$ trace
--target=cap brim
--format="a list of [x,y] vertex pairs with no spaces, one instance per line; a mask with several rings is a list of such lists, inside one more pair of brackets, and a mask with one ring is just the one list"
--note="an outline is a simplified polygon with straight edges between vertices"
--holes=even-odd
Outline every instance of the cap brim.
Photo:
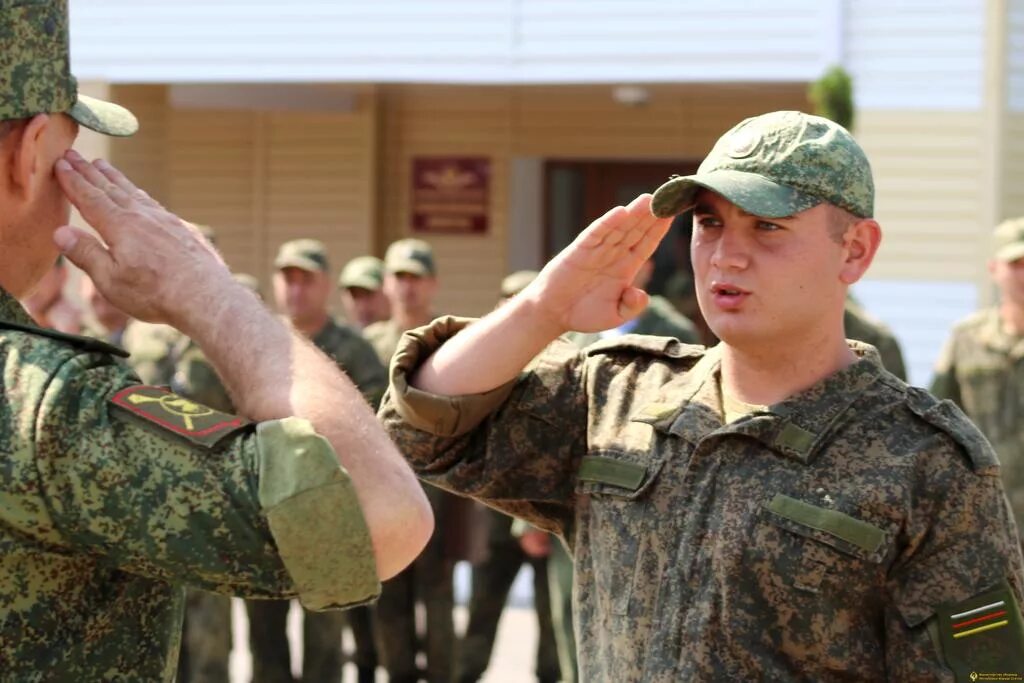
[[339,281],[339,287],[344,288],[360,288],[372,291],[378,291],[382,288],[380,282],[371,277],[365,277],[353,276],[344,278]]
[[687,211],[694,206],[696,195],[702,189],[713,191],[748,213],[767,218],[779,218],[794,215],[822,203],[822,199],[777,183],[758,174],[732,170],[718,170],[710,172],[675,178],[658,188],[653,195],[651,210],[654,215],[663,218],[671,217]]
[[1016,242],[1007,245],[997,250],[995,257],[997,260],[1005,262],[1012,262],[1024,257],[1024,242]]
[[119,137],[126,137],[135,134],[139,128],[138,119],[127,109],[119,105],[80,94],[67,114],[81,125],[92,130],[105,135]]
[[298,268],[305,271],[312,272],[325,272],[322,266],[314,260],[301,257],[302,256],[292,256],[288,257],[275,259],[275,269],[280,270],[291,267]]
[[432,275],[429,269],[421,262],[414,260],[403,261],[395,262],[386,266],[386,270],[391,273],[405,273],[423,277],[427,277]]

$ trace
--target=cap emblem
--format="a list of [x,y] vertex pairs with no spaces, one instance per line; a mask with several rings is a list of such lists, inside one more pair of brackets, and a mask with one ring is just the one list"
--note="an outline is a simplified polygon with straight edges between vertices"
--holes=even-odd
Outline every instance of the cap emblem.
[[728,151],[728,155],[733,158],[738,159],[747,157],[751,155],[760,143],[761,137],[752,131],[746,130],[742,130],[733,135],[730,141]]

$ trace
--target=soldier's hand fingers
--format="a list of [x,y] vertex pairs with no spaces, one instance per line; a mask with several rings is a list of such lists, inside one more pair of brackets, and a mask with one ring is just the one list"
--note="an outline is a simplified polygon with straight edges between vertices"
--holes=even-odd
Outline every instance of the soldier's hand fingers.
[[122,173],[107,161],[103,159],[98,159],[93,162],[95,167],[104,177],[128,196],[137,201],[151,207],[160,207],[159,203],[153,199],[144,191],[136,186]]
[[122,208],[130,208],[132,203],[131,196],[108,179],[95,164],[87,161],[74,150],[69,150],[65,156],[75,169],[92,184],[107,195],[117,205]]
[[620,298],[618,306],[618,312],[623,320],[628,320],[633,318],[640,314],[648,305],[649,297],[641,288],[630,287],[625,290]]
[[109,275],[114,266],[114,262],[109,252],[98,239],[83,230],[70,226],[62,226],[55,231],[53,239],[64,255],[73,263],[87,273],[102,291],[102,286],[110,280]]
[[93,184],[65,159],[56,161],[55,171],[59,184],[69,200],[79,211],[86,221],[96,229],[104,239],[110,241],[116,232],[117,224],[113,217],[120,208],[107,194]]
[[672,218],[664,218],[662,219],[655,219],[648,225],[646,230],[637,243],[633,246],[632,251],[638,258],[645,261],[652,256],[654,252],[672,225]]

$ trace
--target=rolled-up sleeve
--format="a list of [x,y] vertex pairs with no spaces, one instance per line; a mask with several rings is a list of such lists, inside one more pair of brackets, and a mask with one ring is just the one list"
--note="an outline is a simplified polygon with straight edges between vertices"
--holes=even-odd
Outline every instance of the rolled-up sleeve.
[[404,334],[390,367],[390,387],[379,414],[389,433],[419,476],[437,486],[473,498],[550,531],[566,535],[575,503],[572,483],[586,445],[587,402],[583,379],[584,365],[577,347],[559,340],[543,352],[514,380],[483,394],[441,397],[412,387],[409,380],[434,351],[473,321],[448,317]]
[[259,425],[257,432],[259,481],[258,495],[281,559],[293,582],[300,601],[309,609],[318,610],[353,606],[371,601],[379,595],[380,586],[369,531],[352,482],[346,471],[338,465],[335,454],[329,443],[315,432],[307,421],[290,418]]

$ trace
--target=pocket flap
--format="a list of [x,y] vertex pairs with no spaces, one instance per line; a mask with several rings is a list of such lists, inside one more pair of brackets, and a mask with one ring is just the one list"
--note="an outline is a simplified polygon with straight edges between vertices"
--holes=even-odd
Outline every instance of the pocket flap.
[[588,455],[583,457],[579,468],[578,477],[580,481],[611,484],[635,492],[642,484],[647,471],[646,467],[637,463],[621,461],[609,457]]
[[[768,506],[769,511],[782,518],[813,529],[853,546],[870,555],[875,555],[881,550],[886,537],[885,531],[869,523],[838,511],[818,507],[782,494],[776,494]],[[841,551],[846,549],[836,545]]]

